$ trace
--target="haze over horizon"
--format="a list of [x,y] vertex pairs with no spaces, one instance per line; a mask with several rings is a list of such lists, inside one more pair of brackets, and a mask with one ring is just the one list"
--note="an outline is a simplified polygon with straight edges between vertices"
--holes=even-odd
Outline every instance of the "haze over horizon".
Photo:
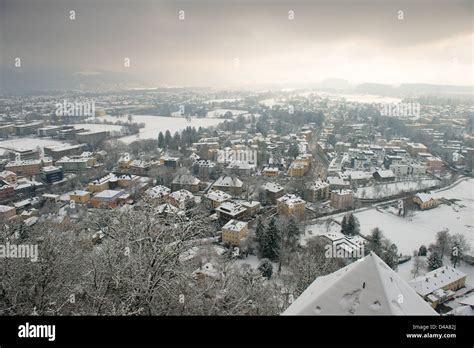
[[[31,0],[0,0],[0,71],[19,72],[26,82],[29,74],[35,74],[45,81],[73,73],[100,77],[99,72],[108,72],[133,79],[152,86],[246,86],[266,84],[279,84],[283,85],[315,83],[330,78],[345,79],[352,83],[368,82],[389,84],[420,83],[473,86],[473,65],[474,33],[472,23],[472,2],[467,0],[443,1],[439,0],[395,1],[383,1],[376,3],[364,0],[355,3],[347,0],[330,1],[268,1],[231,0],[222,4],[216,0],[138,1],[46,0],[40,2]],[[21,57],[21,67],[14,67],[16,57]],[[75,10],[75,20],[70,20],[70,10]],[[130,67],[123,66],[126,58],[130,58]],[[9,84],[12,75],[8,74],[4,81]],[[294,19],[289,19],[293,10]]]

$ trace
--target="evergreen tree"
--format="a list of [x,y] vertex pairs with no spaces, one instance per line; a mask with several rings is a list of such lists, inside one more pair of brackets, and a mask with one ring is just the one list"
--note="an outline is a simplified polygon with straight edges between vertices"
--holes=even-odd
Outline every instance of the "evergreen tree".
[[358,219],[351,213],[347,213],[343,218],[343,219],[341,223],[341,233],[350,236],[358,235],[360,231],[360,225]]
[[158,147],[162,149],[166,148],[165,147],[165,138],[162,132],[160,130],[158,137]]
[[391,244],[387,249],[383,251],[382,255],[382,259],[388,266],[394,270],[397,270],[398,266],[398,249],[396,245],[395,244]]
[[265,258],[263,259],[262,259],[258,267],[258,269],[262,274],[262,276],[268,278],[266,279],[270,279],[273,273],[273,266],[270,260]]
[[262,222],[260,217],[257,218],[256,226],[256,230],[255,235],[257,243],[258,242],[260,250],[261,252],[261,245],[263,245],[264,241],[265,231],[265,227]]
[[168,130],[166,130],[164,138],[165,140],[165,145],[166,147],[170,146],[172,141],[172,137],[170,131]]
[[300,233],[300,228],[298,223],[295,217],[291,216],[288,221],[286,231],[285,239],[285,243],[292,251],[296,248],[298,241]]
[[347,235],[348,233],[348,229],[347,225],[348,225],[347,219],[347,215],[346,213],[343,217],[341,224],[341,233],[344,233],[342,234]]
[[372,251],[373,252],[380,257],[381,257],[382,253],[382,245],[383,235],[381,230],[377,227],[373,229],[371,234],[369,238],[369,242],[367,247],[368,251]]
[[280,239],[279,232],[277,228],[274,216],[270,221],[265,231],[264,235],[262,239],[262,245],[260,245],[262,257],[275,261],[278,259],[280,246]]
[[443,261],[440,255],[438,250],[434,249],[430,254],[428,258],[428,266],[430,270],[434,270],[443,266]]
[[420,256],[426,256],[427,254],[427,249],[425,245],[421,245],[419,249],[418,254]]

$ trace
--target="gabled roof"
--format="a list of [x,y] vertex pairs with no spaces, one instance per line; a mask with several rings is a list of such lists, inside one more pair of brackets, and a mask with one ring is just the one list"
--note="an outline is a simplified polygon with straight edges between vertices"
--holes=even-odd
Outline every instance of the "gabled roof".
[[290,306],[282,315],[438,315],[435,311],[403,280],[375,254],[371,253],[367,256],[352,263],[331,274],[317,278]]

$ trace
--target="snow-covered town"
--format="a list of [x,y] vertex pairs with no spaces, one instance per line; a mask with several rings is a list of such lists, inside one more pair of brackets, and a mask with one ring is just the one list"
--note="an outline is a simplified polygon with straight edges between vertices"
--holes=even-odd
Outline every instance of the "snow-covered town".
[[[27,313],[33,308],[41,314],[56,313],[53,298],[67,296],[66,288],[78,288],[83,304],[61,306],[61,313],[90,313],[98,304],[90,296],[102,287],[90,288],[88,277],[78,279],[92,264],[102,264],[115,254],[114,268],[97,270],[103,282],[113,279],[116,289],[122,289],[124,295],[105,299],[99,312],[106,314],[119,303],[127,303],[121,313],[242,314],[424,314],[459,315],[472,313],[474,266],[472,248],[474,241],[472,160],[473,156],[472,105],[463,104],[436,106],[424,101],[420,117],[387,117],[381,114],[383,104],[348,100],[344,97],[328,97],[319,91],[234,92],[232,102],[224,98],[229,92],[194,91],[193,107],[181,104],[191,91],[135,92],[127,97],[132,106],[123,107],[123,98],[110,93],[95,97],[95,115],[56,118],[56,96],[22,97],[21,105],[15,97],[3,97],[1,105],[2,130],[1,209],[4,242],[40,244],[45,262],[66,248],[67,253],[60,266],[76,270],[68,278],[37,278],[41,269],[27,261],[21,271],[31,275],[29,288],[41,279],[55,289],[43,304],[34,306],[30,296],[13,307],[3,307],[4,314]],[[155,294],[144,302],[127,301],[129,282],[144,284],[151,268],[166,273],[149,288],[138,290],[158,294],[161,286],[167,287],[170,306],[161,305]],[[254,305],[243,303],[227,312],[228,301],[236,301],[244,295],[238,292],[240,277],[255,279],[257,286],[248,295]],[[4,301],[17,294],[19,274],[5,273]],[[305,305],[306,294],[329,296],[333,299],[314,313],[313,299]],[[320,283],[338,272],[348,272],[348,277],[335,282]],[[392,278],[404,292],[388,291],[383,283]],[[169,114],[160,109],[160,99],[168,100]],[[168,268],[157,265],[155,247]],[[220,300],[211,304],[200,295],[205,293]],[[227,280],[235,282],[236,289],[221,288]],[[376,275],[369,264],[384,263]],[[369,302],[362,302],[366,287],[371,290]],[[265,103],[269,96],[279,102],[270,107]],[[340,299],[335,298],[334,286],[342,291]],[[154,247],[147,250],[145,240],[152,240]],[[18,260],[0,259],[5,265]],[[127,257],[116,257],[122,248]],[[141,115],[153,111],[161,115]],[[353,283],[367,276],[367,281]]]
[[[0,348],[44,340],[60,344],[107,344],[144,342],[165,343],[168,335],[174,343],[251,342],[258,344],[316,342],[320,338],[351,345],[366,341],[429,344],[473,343],[467,324],[474,316],[474,121],[472,0],[351,1],[337,0],[231,0],[179,1],[0,0]],[[296,330],[289,330],[289,323],[298,322]],[[246,333],[231,336],[230,330]]]

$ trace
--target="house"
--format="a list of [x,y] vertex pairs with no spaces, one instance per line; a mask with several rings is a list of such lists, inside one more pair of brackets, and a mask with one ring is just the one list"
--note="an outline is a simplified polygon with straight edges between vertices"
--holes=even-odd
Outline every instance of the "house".
[[330,192],[329,187],[329,183],[321,181],[322,180],[317,180],[310,185],[307,192],[307,200],[311,202],[323,201],[328,199],[329,197]]
[[316,237],[322,240],[326,245],[328,244],[332,247],[333,255],[343,255],[343,257],[354,258],[358,258],[364,255],[364,249],[365,239],[358,235],[354,236],[347,236],[340,232],[328,232]]
[[241,246],[243,240],[248,234],[248,223],[241,221],[232,219],[227,222],[222,228],[222,242],[230,244],[234,246]]
[[199,191],[199,187],[200,181],[199,179],[191,175],[187,174],[182,174],[184,175],[177,175],[172,182],[171,187],[172,191],[176,191],[184,189],[193,193],[195,193]]
[[76,203],[80,203],[84,204],[90,201],[90,192],[81,190],[75,190],[69,194],[69,199],[75,202]]
[[348,189],[342,190],[336,190],[331,192],[331,206],[335,208],[336,209],[344,209],[351,208],[353,205],[353,191],[351,190],[346,190]]
[[10,171],[3,171],[1,172],[0,173],[0,180],[2,180],[9,184],[9,185],[13,185],[17,184],[17,176],[14,172]]
[[93,167],[96,163],[96,159],[92,157],[71,156],[71,157],[66,156],[55,162],[57,166],[61,166],[65,172],[80,172],[85,171]]
[[2,200],[12,196],[16,194],[15,193],[14,185],[12,185],[3,180],[0,180],[0,200]]
[[217,190],[211,190],[206,194],[203,197],[209,201],[212,208],[214,209],[221,205],[223,203],[231,200],[232,199],[231,195],[223,191]]
[[247,209],[247,214],[245,214],[249,217],[255,216],[260,210],[261,209],[261,205],[260,202],[256,201],[244,201],[240,203],[243,207]]
[[292,194],[287,194],[277,199],[277,209],[278,213],[287,216],[293,215],[299,218],[304,219],[305,215],[305,208],[306,202],[300,197],[296,195]]
[[161,185],[158,185],[151,188],[146,191],[146,195],[153,200],[161,204],[166,202],[171,192],[171,189],[165,186]]
[[420,143],[407,143],[406,145],[406,149],[409,154],[413,157],[415,157],[421,152],[425,152],[429,149],[426,146]]
[[452,298],[455,291],[465,286],[466,279],[467,275],[464,273],[450,266],[443,266],[439,268],[427,273],[423,276],[417,277],[409,282],[410,286],[424,299],[435,309],[440,304]]
[[9,171],[16,173],[17,175],[30,176],[35,175],[40,173],[43,164],[41,160],[21,160],[17,161],[9,162],[5,167],[6,170]]
[[199,281],[202,281],[207,279],[212,280],[220,280],[222,276],[220,272],[218,271],[217,267],[213,265],[214,264],[208,262],[198,269],[193,272],[193,276]]
[[264,191],[265,189],[267,199],[273,204],[277,204],[277,199],[283,196],[284,194],[284,187],[279,184],[271,182],[267,182],[263,187]]
[[439,199],[435,198],[431,195],[426,193],[417,193],[413,198],[413,202],[417,204],[421,210],[424,210],[433,208],[439,205],[440,202]]
[[432,156],[431,156],[427,158],[426,163],[427,168],[432,171],[436,171],[441,170],[443,166],[443,162],[440,158]]
[[193,195],[190,191],[183,189],[170,193],[168,197],[168,202],[172,205],[180,209],[185,209],[188,203],[189,204],[194,204],[194,197]]
[[88,191],[95,192],[100,192],[109,189],[109,186],[111,179],[115,179],[115,175],[111,173],[110,173],[89,183],[87,189]]
[[232,201],[228,201],[223,203],[218,207],[215,209],[217,213],[220,220],[225,222],[233,219],[237,220],[241,219],[246,215],[247,209],[240,204],[237,203]]
[[213,185],[213,189],[217,189],[223,191],[232,195],[237,196],[241,194],[243,190],[243,182],[239,179],[237,177],[229,176],[221,176],[215,181]]
[[232,161],[227,167],[228,173],[240,176],[249,176],[255,169],[255,165],[251,164],[247,161]]
[[415,291],[411,286],[407,283],[383,261],[376,254],[372,253],[326,276],[319,276],[286,310],[282,315],[438,315]]
[[55,182],[63,180],[64,176],[63,174],[63,170],[61,167],[51,166],[46,166],[41,169],[40,176],[43,181],[44,182],[49,184]]
[[296,160],[293,162],[292,162],[288,170],[288,176],[293,177],[301,177],[305,175],[308,169],[308,168],[305,164],[296,162]]
[[95,194],[90,201],[90,203],[91,207],[96,208],[114,208],[118,206],[120,197],[123,193],[123,191],[111,190],[105,190]]
[[388,169],[389,170],[376,170],[373,174],[374,179],[378,181],[387,182],[394,181],[395,179],[395,175],[392,170]]
[[278,176],[279,172],[279,169],[276,167],[267,167],[263,169],[261,173],[263,176],[270,177],[274,177]]
[[16,211],[15,207],[13,207],[5,205],[0,205],[0,220],[7,220],[15,216],[16,215]]

